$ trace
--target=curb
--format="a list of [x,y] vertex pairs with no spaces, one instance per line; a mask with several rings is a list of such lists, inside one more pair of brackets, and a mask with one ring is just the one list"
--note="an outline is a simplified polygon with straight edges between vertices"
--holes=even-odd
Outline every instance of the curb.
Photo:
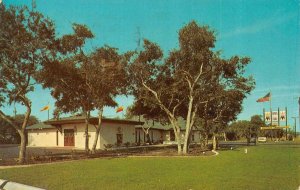
[[10,190],[16,190],[20,189],[25,190],[46,190],[44,189],[43,189],[36,187],[31,186],[19,183],[13,182],[8,181],[10,180],[6,180],[0,179],[0,189],[3,190],[1,189]]
[[216,154],[213,156],[218,156],[219,154],[220,153],[214,150],[211,151]]

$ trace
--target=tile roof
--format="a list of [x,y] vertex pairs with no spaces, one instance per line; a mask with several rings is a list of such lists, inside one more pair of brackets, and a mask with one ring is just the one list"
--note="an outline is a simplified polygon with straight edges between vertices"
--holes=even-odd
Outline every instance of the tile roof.
[[[84,122],[85,118],[85,116],[69,116],[71,117],[67,117],[56,119],[52,119],[45,121],[43,121],[47,124],[58,125],[62,124],[75,123]],[[125,119],[111,118],[105,118],[105,117],[101,119],[104,122],[111,123],[128,124],[137,125],[141,125],[144,123],[134,120]],[[98,117],[90,117],[90,121],[88,121],[92,124],[97,124],[98,122]]]
[[[147,126],[150,127],[150,125],[152,129],[167,130],[169,130],[173,129],[172,125],[170,124],[162,124],[159,122],[151,120],[147,120],[141,116],[140,119],[141,122],[144,122],[144,126]],[[186,126],[186,122],[182,117],[178,118],[178,123],[182,131],[183,130],[184,130]],[[132,117],[133,119],[138,120],[139,117],[137,116]],[[140,126],[137,126],[137,128],[140,128]]]
[[[64,124],[75,123],[80,123],[85,122],[85,117],[83,116],[72,116],[70,117],[65,117],[57,119],[51,119],[28,127],[25,129],[46,129],[55,128],[55,126]],[[144,123],[134,120],[123,119],[109,118],[103,118],[102,121],[108,123],[130,124],[133,125],[141,125]],[[98,117],[90,117],[90,123],[93,124],[97,124],[98,122]]]
[[26,127],[27,131],[29,129],[54,129],[55,127],[51,125],[46,124],[42,122],[40,123],[39,123]]

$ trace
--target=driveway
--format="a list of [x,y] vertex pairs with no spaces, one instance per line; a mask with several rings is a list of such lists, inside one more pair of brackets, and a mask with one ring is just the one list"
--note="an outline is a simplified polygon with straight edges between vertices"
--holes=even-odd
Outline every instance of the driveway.
[[[71,147],[27,147],[27,156],[34,155],[44,155],[49,153],[50,151],[52,154],[69,153],[75,148]],[[6,160],[7,159],[18,158],[19,150],[19,145],[0,145],[0,159]],[[75,149],[77,150],[75,151],[83,151],[81,150]]]

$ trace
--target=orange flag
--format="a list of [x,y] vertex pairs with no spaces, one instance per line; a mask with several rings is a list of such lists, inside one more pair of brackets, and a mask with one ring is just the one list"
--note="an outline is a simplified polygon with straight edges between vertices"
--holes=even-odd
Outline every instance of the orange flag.
[[121,106],[116,109],[116,113],[121,112],[122,112],[124,108],[122,107],[124,106]]

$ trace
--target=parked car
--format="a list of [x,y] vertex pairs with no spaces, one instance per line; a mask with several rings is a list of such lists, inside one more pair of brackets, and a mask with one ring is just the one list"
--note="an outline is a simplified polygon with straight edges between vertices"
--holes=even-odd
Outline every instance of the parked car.
[[267,137],[258,137],[257,141],[260,142],[266,142],[267,141]]

